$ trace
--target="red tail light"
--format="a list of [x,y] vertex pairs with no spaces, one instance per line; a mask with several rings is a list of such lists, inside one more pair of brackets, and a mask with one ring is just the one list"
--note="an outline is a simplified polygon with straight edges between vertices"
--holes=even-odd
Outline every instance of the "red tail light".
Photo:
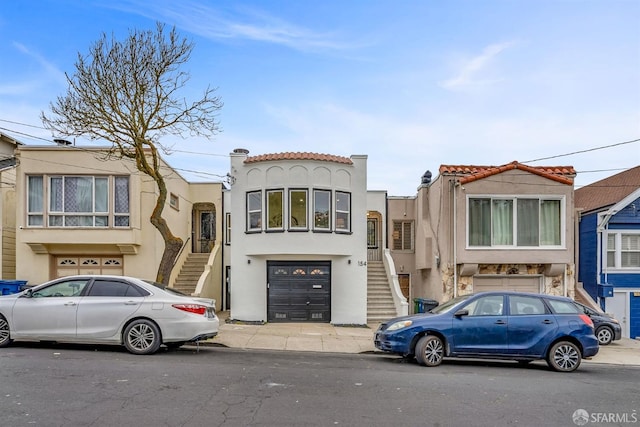
[[206,311],[206,306],[195,304],[173,304],[172,307],[173,307],[180,310],[199,315],[204,315]]
[[581,314],[578,316],[582,319],[584,323],[593,328],[594,326],[592,319],[587,315],[585,314]]

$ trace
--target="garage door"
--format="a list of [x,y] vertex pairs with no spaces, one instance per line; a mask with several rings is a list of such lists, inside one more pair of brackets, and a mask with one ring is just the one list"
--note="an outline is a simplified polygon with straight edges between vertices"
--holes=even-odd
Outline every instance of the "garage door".
[[497,277],[499,276],[488,277],[474,276],[473,283],[473,289],[475,293],[486,291],[514,291],[523,292],[540,293],[541,277],[537,276],[521,277]]
[[330,276],[331,266],[330,262],[305,262],[269,261],[267,265],[268,269],[268,322],[330,322],[330,293],[331,281]]
[[89,275],[100,274],[123,275],[123,256],[59,256],[56,259],[56,278],[64,277],[72,275]]

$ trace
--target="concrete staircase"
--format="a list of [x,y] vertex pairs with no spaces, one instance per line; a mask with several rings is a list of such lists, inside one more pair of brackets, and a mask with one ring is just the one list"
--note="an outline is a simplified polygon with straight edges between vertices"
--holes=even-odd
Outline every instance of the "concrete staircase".
[[190,253],[184,263],[173,285],[173,288],[186,294],[190,295],[195,291],[197,283],[204,270],[210,254],[208,253]]
[[367,323],[381,323],[389,319],[397,316],[395,307],[383,262],[381,261],[367,261]]

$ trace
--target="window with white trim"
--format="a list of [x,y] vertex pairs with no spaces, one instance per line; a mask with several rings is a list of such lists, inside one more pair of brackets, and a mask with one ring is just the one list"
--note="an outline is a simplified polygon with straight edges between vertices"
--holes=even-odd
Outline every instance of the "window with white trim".
[[606,261],[607,269],[640,269],[640,232],[626,231],[614,231],[610,230],[607,232]]
[[506,197],[469,197],[468,202],[468,247],[561,247],[563,240],[563,233],[564,204],[562,198],[538,198],[529,196],[517,197],[510,196]]
[[115,176],[96,176],[32,175],[27,177],[27,226],[70,227],[129,227],[129,177]]

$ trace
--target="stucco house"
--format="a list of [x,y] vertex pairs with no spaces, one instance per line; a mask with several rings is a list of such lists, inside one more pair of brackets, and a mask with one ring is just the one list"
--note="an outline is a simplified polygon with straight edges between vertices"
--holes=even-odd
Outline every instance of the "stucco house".
[[230,291],[230,318],[234,320],[260,322],[312,321],[336,324],[367,324],[367,191],[366,187],[367,167],[367,155],[354,155],[347,157],[303,152],[267,154],[250,156],[248,150],[236,149],[230,156],[230,184],[228,225],[230,256],[230,276],[227,281]]
[[528,166],[516,161],[502,166],[440,165],[438,176],[433,180],[429,170],[423,176],[415,197],[389,197],[388,227],[391,232],[390,247],[400,284],[406,297],[431,299],[442,302],[458,295],[489,290],[511,290],[544,293],[573,297],[575,288],[574,267],[574,237],[573,182],[576,172],[572,166],[547,167],[543,166]]
[[579,244],[578,279],[594,301],[598,301],[602,309],[613,314],[621,323],[623,337],[640,338],[640,165],[578,189],[575,193],[575,206],[579,213]]
[[[150,178],[139,172],[131,161],[126,159],[105,160],[105,147],[78,147],[67,145],[29,146],[24,145],[17,148],[16,191],[15,217],[18,229],[15,242],[16,264],[16,277],[35,285],[54,278],[75,274],[120,274],[154,280],[165,244],[161,236],[149,220],[157,195],[156,185]],[[170,284],[187,292],[217,299],[218,310],[222,301],[222,183],[190,183],[163,161],[162,168],[168,187],[168,199],[163,214],[173,233],[185,242],[170,279]]]
[[11,280],[16,279],[15,248],[16,220],[15,213],[16,160],[15,153],[16,147],[23,145],[20,142],[5,134],[0,131],[0,238],[1,242],[0,263],[0,279],[5,280]]

